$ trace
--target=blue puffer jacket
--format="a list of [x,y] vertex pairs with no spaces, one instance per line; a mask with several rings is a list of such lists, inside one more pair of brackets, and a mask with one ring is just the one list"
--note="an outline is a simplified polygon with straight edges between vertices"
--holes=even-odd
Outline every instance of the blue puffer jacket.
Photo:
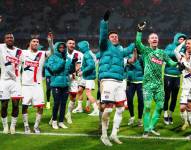
[[69,74],[70,69],[72,65],[71,62],[71,60],[68,56],[65,61],[62,57],[62,54],[58,51],[58,47],[62,44],[64,43],[62,42],[57,42],[54,47],[54,54],[50,56],[46,65],[51,74],[51,87],[60,87],[65,88],[63,87],[68,87],[70,83]]
[[99,80],[104,79],[114,79],[122,81],[124,78],[124,56],[125,58],[128,54],[127,53],[127,49],[124,49],[120,44],[114,45],[108,40],[108,22],[105,22],[103,19],[100,24],[100,33],[99,42],[100,52],[99,71]]
[[[143,81],[143,61],[141,55],[138,55],[137,60],[132,64],[127,64],[126,67],[126,71],[127,75],[126,77],[129,82],[136,83],[138,82],[139,83]],[[135,49],[135,45],[136,44],[132,43],[128,46],[128,48],[131,54],[129,55],[128,59],[132,58],[134,49]]]
[[83,79],[88,80],[95,80],[96,78],[96,69],[95,65],[96,61],[95,63],[96,56],[94,56],[94,55],[91,51],[89,47],[89,45],[88,41],[82,41],[78,43],[78,47],[80,51],[84,54],[83,56],[82,65],[82,69],[81,67]]
[[[177,59],[176,59],[174,51],[177,46],[179,45],[178,40],[181,36],[182,37],[186,38],[186,35],[181,33],[177,33],[174,37],[174,39],[173,43],[172,43],[166,46],[168,47],[165,48],[165,52],[172,60],[177,62]],[[176,76],[180,76],[181,73],[178,68],[174,67],[169,67],[171,66],[167,65],[165,67],[165,75]],[[184,52],[185,52],[185,47],[183,47],[181,51]]]

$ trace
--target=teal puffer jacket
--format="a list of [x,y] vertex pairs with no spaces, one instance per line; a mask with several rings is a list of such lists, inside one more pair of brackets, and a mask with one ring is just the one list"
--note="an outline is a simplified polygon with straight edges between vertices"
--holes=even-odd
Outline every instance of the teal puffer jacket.
[[[127,64],[126,67],[125,72],[126,70],[126,77],[129,82],[133,82],[134,83],[138,82],[139,83],[143,81],[143,61],[141,55],[138,55],[137,60],[132,64]],[[129,57],[126,58],[128,59],[132,58],[134,49],[135,49],[135,44],[133,43],[131,43],[128,47],[130,53]]]
[[83,56],[82,65],[82,69],[81,67],[83,79],[88,80],[95,80],[96,78],[96,69],[95,64],[96,64],[95,60],[96,62],[96,57],[92,52],[89,47],[89,45],[88,41],[82,41],[78,43],[78,47],[80,51],[84,54]]
[[[176,59],[174,51],[177,46],[179,45],[178,40],[181,36],[182,37],[186,38],[186,35],[182,33],[178,33],[174,36],[174,40],[173,43],[172,43],[166,46],[168,47],[165,48],[165,52],[172,60],[177,62],[177,59]],[[166,65],[165,68],[165,75],[167,75],[180,76],[181,73],[177,67],[171,67],[168,65]],[[185,52],[185,47],[183,47],[181,51],[184,52]]]
[[102,20],[100,24],[100,31],[99,44],[100,52],[99,71],[99,80],[104,79],[114,79],[122,81],[124,78],[124,56],[125,58],[128,54],[127,55],[127,50],[123,48],[120,44],[114,45],[108,40],[108,22]]
[[60,87],[65,88],[63,87],[68,87],[70,83],[69,74],[70,69],[72,65],[71,63],[71,59],[68,57],[67,56],[65,61],[62,57],[62,54],[58,51],[58,47],[62,44],[64,43],[62,42],[57,42],[54,47],[54,54],[50,56],[46,65],[51,74],[51,87]]
[[50,71],[48,69],[47,65],[49,58],[47,58],[44,64],[45,73],[45,77],[50,77],[51,75]]

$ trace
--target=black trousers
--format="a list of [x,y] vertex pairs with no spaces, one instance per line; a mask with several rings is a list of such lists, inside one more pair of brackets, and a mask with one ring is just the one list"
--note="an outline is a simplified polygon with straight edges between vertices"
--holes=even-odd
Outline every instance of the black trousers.
[[129,83],[129,85],[127,86],[129,86],[126,92],[128,100],[128,106],[131,118],[132,117],[134,116],[134,106],[133,101],[135,93],[136,92],[137,92],[138,100],[138,118],[141,119],[142,117],[144,105],[143,100],[143,94],[142,87],[142,83]]
[[54,99],[54,103],[52,116],[53,121],[56,121],[57,119],[57,115],[59,110],[59,122],[63,122],[65,114],[67,100],[68,98],[68,87],[64,88],[57,87],[55,88],[56,87],[52,88],[53,97]]
[[46,77],[46,92],[47,102],[50,102],[51,88],[50,84],[51,82],[51,77]]
[[164,76],[164,82],[165,98],[164,107],[164,111],[167,111],[168,110],[168,104],[171,96],[171,98],[170,106],[169,110],[173,112],[174,112],[176,106],[177,98],[180,86],[180,77],[174,77]]

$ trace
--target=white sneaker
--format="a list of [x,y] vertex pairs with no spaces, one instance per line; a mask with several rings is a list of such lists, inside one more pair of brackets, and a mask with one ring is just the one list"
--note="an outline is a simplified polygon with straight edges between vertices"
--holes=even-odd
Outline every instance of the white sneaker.
[[52,125],[53,119],[52,121],[52,116],[49,122],[49,125]]
[[15,128],[16,127],[10,127],[10,132],[11,134],[15,134],[16,133]]
[[74,113],[82,113],[83,111],[83,110],[77,107],[78,108],[76,108],[71,112]]
[[143,126],[142,119],[138,119],[138,127],[142,127]]
[[31,132],[30,128],[28,127],[30,126],[26,126],[24,127],[25,129],[25,134],[30,134]]
[[52,128],[55,129],[59,129],[58,124],[57,126],[57,121],[52,121]]
[[69,113],[68,112],[65,116],[66,119],[68,124],[72,124],[71,114]]
[[99,110],[94,110],[92,113],[88,114],[90,116],[99,116]]
[[34,133],[39,134],[40,132],[40,131],[39,127],[34,127]]
[[112,146],[112,144],[107,136],[101,136],[100,140],[101,140],[104,145],[108,146]]
[[182,131],[187,130],[185,129],[189,127],[189,123],[186,121],[181,128],[181,130],[184,130]]
[[149,131],[151,132],[151,133],[157,136],[161,136],[159,135],[161,134],[153,129]]
[[142,136],[144,138],[148,138],[149,136],[149,132],[144,132]]
[[9,129],[8,124],[3,130],[4,135],[5,134],[8,134],[9,133]]
[[169,125],[169,117],[164,117],[164,123],[167,125]]
[[110,135],[110,140],[111,140],[118,144],[122,144],[122,143],[117,136],[113,135]]
[[61,128],[67,129],[68,128],[63,122],[59,122],[58,126]]
[[129,126],[134,124],[134,122],[135,118],[133,117],[132,116],[129,120],[128,124]]

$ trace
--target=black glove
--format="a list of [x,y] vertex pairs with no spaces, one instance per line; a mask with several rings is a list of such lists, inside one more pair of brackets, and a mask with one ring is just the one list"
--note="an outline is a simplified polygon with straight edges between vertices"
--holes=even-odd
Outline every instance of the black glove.
[[66,52],[64,51],[65,52],[61,52],[62,56],[63,59],[66,60]]
[[181,71],[182,71],[186,68],[184,64],[179,62],[176,64],[178,65],[178,69]]
[[72,64],[75,64],[78,60],[78,53],[74,53],[74,56],[72,60]]
[[146,21],[142,22],[137,25],[137,30],[138,32],[142,32],[146,26]]
[[111,13],[110,10],[107,10],[104,15],[103,17],[104,21],[108,21]]

